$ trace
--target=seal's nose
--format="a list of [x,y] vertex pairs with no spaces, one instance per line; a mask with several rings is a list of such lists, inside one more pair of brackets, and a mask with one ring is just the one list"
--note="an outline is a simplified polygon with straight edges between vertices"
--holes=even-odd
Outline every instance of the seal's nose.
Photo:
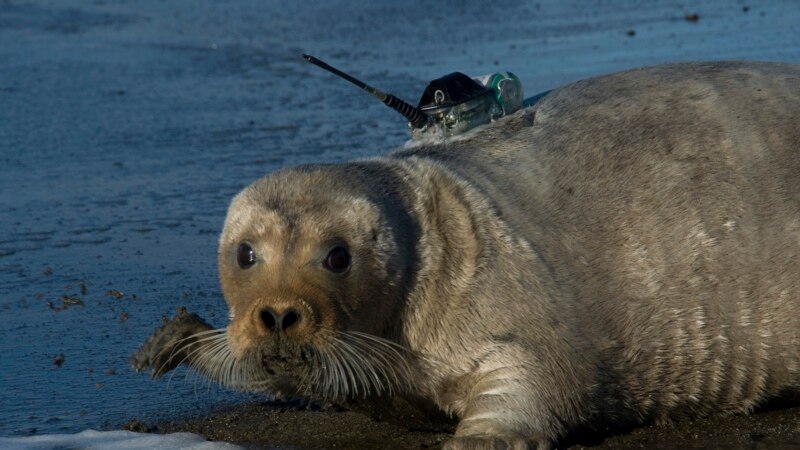
[[273,332],[278,332],[285,331],[300,322],[301,316],[297,310],[290,308],[280,314],[268,306],[261,310],[260,316],[267,329]]

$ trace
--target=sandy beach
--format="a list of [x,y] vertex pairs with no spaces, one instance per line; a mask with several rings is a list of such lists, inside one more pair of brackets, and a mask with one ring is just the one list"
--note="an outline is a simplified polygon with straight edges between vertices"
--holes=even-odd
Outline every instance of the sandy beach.
[[[216,441],[233,442],[249,448],[281,448],[304,449],[332,448],[341,449],[437,449],[450,436],[454,427],[444,422],[426,422],[422,425],[415,418],[380,415],[376,416],[335,407],[325,408],[267,403],[252,403],[213,411],[208,414],[182,420],[176,420],[150,425],[140,422],[131,422],[128,429],[164,433],[186,431],[199,434]],[[668,425],[642,427],[626,432],[604,433],[583,433],[568,437],[561,448],[574,450],[589,449],[698,449],[791,449],[800,447],[800,408],[773,408],[747,416],[718,417]]]

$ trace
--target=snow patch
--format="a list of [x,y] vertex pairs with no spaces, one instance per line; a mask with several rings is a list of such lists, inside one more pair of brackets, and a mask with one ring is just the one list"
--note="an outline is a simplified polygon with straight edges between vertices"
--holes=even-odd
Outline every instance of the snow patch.
[[149,434],[126,431],[104,431],[86,430],[76,434],[54,434],[20,437],[6,437],[0,438],[0,448],[7,450],[61,450],[70,449],[93,450],[113,450],[117,449],[132,450],[171,450],[175,449],[192,450],[236,450],[244,448],[229,443],[208,441],[202,436],[190,433],[156,434]]

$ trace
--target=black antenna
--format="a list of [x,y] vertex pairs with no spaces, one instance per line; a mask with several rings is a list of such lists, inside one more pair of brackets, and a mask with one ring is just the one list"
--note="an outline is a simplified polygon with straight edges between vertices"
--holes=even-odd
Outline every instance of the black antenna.
[[427,115],[418,109],[391,94],[385,93],[335,68],[313,56],[302,53],[303,58],[309,62],[346,80],[371,94],[376,97],[386,105],[401,113],[409,122],[415,128],[424,128],[428,123],[430,119]]

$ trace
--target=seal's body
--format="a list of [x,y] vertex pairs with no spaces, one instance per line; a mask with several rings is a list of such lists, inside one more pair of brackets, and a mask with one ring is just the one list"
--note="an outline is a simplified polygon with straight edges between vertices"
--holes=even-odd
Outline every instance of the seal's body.
[[[489,448],[502,442],[515,448],[534,443],[545,446],[577,427],[595,424],[631,424],[750,410],[763,401],[800,388],[800,66],[759,63],[715,63],[656,66],[578,82],[550,93],[535,106],[463,139],[401,150],[387,157],[341,165],[306,166],[277,172],[254,183],[233,200],[220,242],[219,264],[222,287],[231,311],[231,323],[224,332],[206,331],[178,344],[163,342],[169,327],[138,357],[137,365],[169,369],[177,362],[163,356],[173,350],[210,376],[237,387],[327,397],[391,391],[426,397],[461,420],[449,448]],[[194,332],[210,328],[204,325],[181,326]]]

